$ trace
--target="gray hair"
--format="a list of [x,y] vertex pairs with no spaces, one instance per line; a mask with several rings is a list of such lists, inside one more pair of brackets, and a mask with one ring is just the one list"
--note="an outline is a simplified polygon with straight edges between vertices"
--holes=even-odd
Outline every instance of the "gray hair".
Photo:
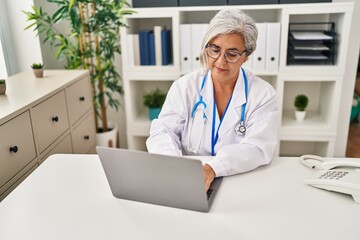
[[203,40],[201,48],[200,57],[200,62],[206,72],[208,68],[208,62],[205,50],[206,45],[214,38],[220,35],[224,35],[234,33],[239,34],[243,39],[245,44],[246,52],[247,56],[249,56],[255,51],[256,47],[256,42],[258,35],[258,33],[255,22],[252,18],[239,9],[225,9],[218,12],[210,22],[209,26]]

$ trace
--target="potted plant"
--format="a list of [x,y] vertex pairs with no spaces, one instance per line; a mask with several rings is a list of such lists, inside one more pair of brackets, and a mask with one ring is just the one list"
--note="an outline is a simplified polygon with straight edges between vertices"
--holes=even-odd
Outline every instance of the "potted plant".
[[145,93],[143,97],[143,101],[144,105],[148,107],[149,111],[149,119],[152,120],[158,117],[159,114],[161,110],[163,104],[166,98],[166,93],[162,90],[158,88],[155,89],[155,90]]
[[[60,0],[56,1],[50,0],[46,0],[50,3],[57,4],[57,9],[52,16],[43,11],[42,7],[37,8],[33,6],[31,12],[24,12],[27,16],[27,21],[33,22],[24,29],[35,28],[38,32],[44,36],[44,42],[50,42],[51,46],[57,47],[56,56],[59,60],[66,59],[66,69],[89,69],[90,73],[94,100],[93,100],[97,133],[107,132],[109,130],[107,116],[107,108],[110,107],[117,109],[120,104],[119,98],[123,93],[123,89],[120,83],[120,75],[115,67],[115,55],[121,53],[120,42],[120,27],[127,26],[124,16],[133,13],[134,11],[127,9],[128,4],[126,0],[99,0],[95,1],[81,0]],[[69,23],[70,29],[65,35],[57,29],[57,24],[61,22]]]
[[295,113],[295,117],[298,122],[302,122],[304,120],[306,113],[306,108],[308,105],[309,100],[307,96],[303,94],[300,94],[295,97],[294,105],[296,110]]
[[33,70],[34,76],[37,78],[42,78],[43,76],[44,71],[43,64],[41,63],[33,63],[31,66],[31,67]]
[[0,95],[4,95],[6,91],[6,84],[5,79],[0,79]]

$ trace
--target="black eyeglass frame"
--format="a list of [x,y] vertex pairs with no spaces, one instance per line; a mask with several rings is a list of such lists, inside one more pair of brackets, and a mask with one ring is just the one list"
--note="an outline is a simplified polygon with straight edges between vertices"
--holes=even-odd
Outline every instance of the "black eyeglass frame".
[[[247,49],[245,49],[245,50],[241,52],[236,50],[231,50],[234,51],[239,55],[239,58],[235,61],[229,61],[227,58],[228,51],[220,52],[219,56],[215,58],[215,57],[210,56],[207,49],[211,47],[213,47],[217,48],[216,46],[208,43],[205,47],[206,52],[207,56],[213,59],[219,59],[222,54],[223,53],[224,53],[224,57],[227,62],[230,63],[234,63],[238,62],[242,55],[246,52],[247,52]],[[219,49],[220,51],[220,48]]]

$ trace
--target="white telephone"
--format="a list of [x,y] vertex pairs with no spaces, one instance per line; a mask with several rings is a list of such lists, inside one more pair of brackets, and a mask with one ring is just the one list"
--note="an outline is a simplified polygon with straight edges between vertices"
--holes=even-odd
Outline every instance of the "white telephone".
[[305,166],[318,170],[314,178],[304,180],[305,183],[315,187],[331,191],[343,193],[352,195],[355,202],[360,204],[360,159],[339,159],[327,160],[321,157],[313,155],[304,155],[300,157],[300,162]]

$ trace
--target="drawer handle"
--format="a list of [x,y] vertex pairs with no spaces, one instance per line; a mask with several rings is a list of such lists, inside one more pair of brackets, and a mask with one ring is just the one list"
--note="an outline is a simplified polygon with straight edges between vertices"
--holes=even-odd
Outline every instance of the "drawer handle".
[[59,117],[58,116],[54,116],[53,118],[52,116],[52,121],[54,122],[58,122],[59,121]]
[[84,138],[85,140],[89,140],[90,138],[90,136],[89,135],[85,135]]
[[9,150],[11,151],[9,152],[17,153],[18,151],[18,147],[16,145],[12,147],[11,146]]
[[85,97],[84,96],[80,96],[82,97],[79,97],[80,102],[81,101],[85,101]]

